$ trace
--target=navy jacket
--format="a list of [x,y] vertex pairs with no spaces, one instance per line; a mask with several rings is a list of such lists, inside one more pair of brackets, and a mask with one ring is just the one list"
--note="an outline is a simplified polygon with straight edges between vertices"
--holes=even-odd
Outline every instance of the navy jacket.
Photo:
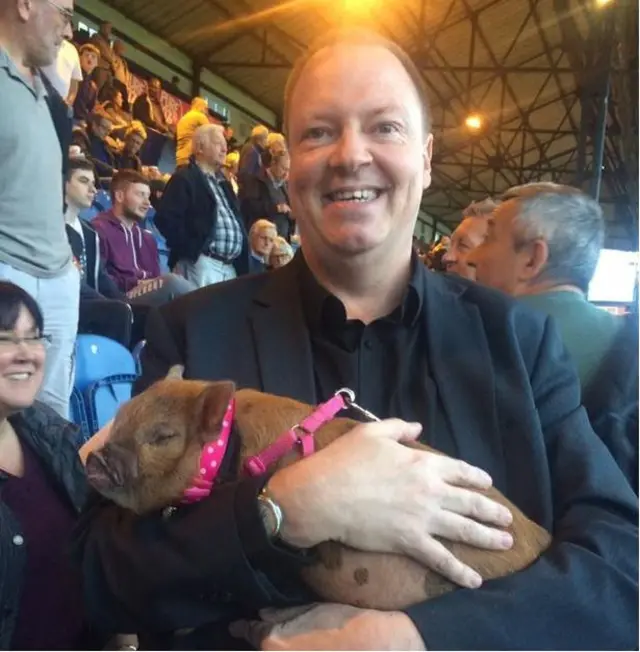
[[[595,435],[581,406],[578,377],[551,320],[493,290],[426,270],[422,309],[430,369],[452,436],[443,451],[489,471],[496,486],[528,516],[554,534],[552,547],[528,569],[490,582],[476,590],[460,589],[407,610],[429,649],[470,650],[559,649],[636,649],[638,640],[638,509],[635,495],[602,441]],[[135,621],[156,634],[186,627],[204,627],[181,649],[221,645],[228,620],[269,604],[291,604],[304,599],[292,585],[302,559],[267,542],[256,505],[261,479],[250,478],[222,485],[209,498],[165,521],[159,514],[140,518],[111,504],[99,503],[87,516],[83,530],[82,557],[88,604],[95,615],[124,632]],[[138,392],[165,375],[171,364],[184,363],[188,379],[234,379],[239,387],[250,387],[315,404],[316,397],[310,338],[300,302],[298,277],[301,255],[279,270],[203,288],[164,306],[150,318]],[[437,433],[425,432],[425,442],[437,442]]]
[[[155,224],[166,240],[167,246],[170,251],[169,268],[173,268],[177,262],[184,259],[194,263],[209,245],[215,226],[217,200],[207,180],[195,162],[191,161],[189,165],[176,171],[166,186],[155,217]],[[249,251],[247,235],[239,212],[237,199],[229,183],[223,178],[220,183],[229,204],[243,233],[243,246],[241,254],[233,263],[238,276],[248,273],[249,267]]]

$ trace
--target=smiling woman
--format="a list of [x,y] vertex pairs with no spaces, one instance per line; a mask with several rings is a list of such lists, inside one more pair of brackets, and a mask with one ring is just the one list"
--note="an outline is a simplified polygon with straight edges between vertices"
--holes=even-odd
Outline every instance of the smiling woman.
[[73,567],[69,553],[72,529],[85,497],[85,479],[74,444],[76,428],[46,406],[35,400],[43,382],[47,340],[43,333],[43,316],[35,300],[18,286],[5,282],[0,283],[0,649],[95,649],[98,642],[89,635],[83,612],[80,578]]

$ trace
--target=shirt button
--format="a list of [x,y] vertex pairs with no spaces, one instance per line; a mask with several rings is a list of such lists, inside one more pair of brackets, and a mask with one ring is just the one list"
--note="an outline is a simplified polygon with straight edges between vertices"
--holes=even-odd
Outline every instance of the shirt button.
[[20,535],[15,535],[12,540],[14,545],[18,546],[22,546],[24,542],[24,538]]

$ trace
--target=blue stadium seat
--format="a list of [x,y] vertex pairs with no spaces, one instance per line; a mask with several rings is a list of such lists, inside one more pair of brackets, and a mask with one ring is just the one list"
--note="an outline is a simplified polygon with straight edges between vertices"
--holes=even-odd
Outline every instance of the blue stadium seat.
[[132,390],[137,375],[131,374],[122,374],[107,377],[90,385],[86,393],[86,398],[89,410],[89,422],[90,428],[94,434],[115,417],[120,406],[131,398]]
[[136,365],[135,360],[131,352],[119,343],[103,336],[91,334],[82,334],[77,336],[75,353],[76,357],[75,388],[84,393],[91,384],[110,376],[125,374],[136,375]]
[[90,438],[92,433],[88,417],[85,406],[83,394],[78,389],[74,388],[70,398],[70,416],[73,423],[79,427],[79,440],[76,442],[79,447]]
[[151,207],[141,226],[145,229],[152,233],[156,242],[158,250],[161,274],[165,274],[170,272],[168,264],[169,255],[170,253],[165,239],[156,226],[154,220],[156,211]]
[[88,436],[92,435],[114,417],[120,405],[130,399],[133,384],[138,377],[136,362],[131,352],[119,343],[99,335],[83,334],[78,336],[76,343],[76,368],[75,391],[81,395],[88,426]]

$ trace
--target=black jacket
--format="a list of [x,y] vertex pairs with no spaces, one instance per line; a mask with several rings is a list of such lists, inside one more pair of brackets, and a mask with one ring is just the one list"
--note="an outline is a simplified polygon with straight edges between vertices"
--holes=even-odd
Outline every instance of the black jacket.
[[[66,497],[71,508],[78,514],[86,500],[87,490],[84,472],[77,453],[77,427],[58,416],[51,408],[37,402],[33,406],[9,418],[19,438],[31,448],[40,460],[51,481],[52,490],[60,493]],[[2,486],[9,477],[0,470],[0,649],[10,649],[20,599],[27,546],[17,546],[13,544],[13,538],[21,534],[21,528],[10,509],[2,502]]]
[[[239,191],[240,211],[244,219],[247,230],[259,219],[267,219],[275,224],[279,235],[289,242],[295,230],[295,224],[288,214],[278,212],[275,207],[283,201],[278,201],[276,190],[263,167],[255,176],[249,175],[245,180]],[[284,202],[288,205],[290,204],[286,184],[281,187],[281,192]]]
[[639,475],[639,445],[638,436],[639,414],[638,331],[638,317],[636,313],[623,318],[625,322],[608,354],[603,361],[593,380],[583,393],[583,402],[595,431],[601,438],[624,473],[637,495]]
[[161,133],[167,133],[168,127],[162,106],[161,108],[164,119],[164,124],[156,122],[152,117],[152,112],[151,101],[148,94],[141,94],[135,99],[132,109],[132,116],[134,120],[141,121],[144,125]]
[[106,272],[100,254],[99,236],[95,230],[83,220],[79,220],[84,236],[84,248],[82,238],[70,225],[65,225],[68,239],[73,255],[78,261],[82,260],[83,249],[85,257],[85,265],[84,276],[81,283],[81,299],[92,299],[107,298],[127,302],[126,296],[119,289],[110,276]]
[[[578,378],[552,321],[493,290],[425,270],[422,316],[427,340],[430,371],[453,439],[443,451],[488,470],[496,486],[531,518],[554,534],[554,544],[531,568],[473,590],[461,589],[407,610],[429,649],[636,649],[638,637],[638,517],[636,497],[600,439],[595,435],[581,406]],[[111,504],[99,504],[84,522],[82,555],[90,609],[121,629],[134,621],[157,633],[209,624],[211,630],[196,634],[180,649],[213,649],[213,630],[220,646],[227,619],[270,604],[289,604],[303,599],[295,582],[296,569],[305,559],[269,544],[262,527],[255,499],[261,480],[251,478],[220,485],[210,497],[165,521],[158,514],[139,518]],[[185,363],[187,379],[234,379],[239,387],[250,387],[311,403],[317,402],[310,337],[299,298],[300,254],[290,264],[278,270],[204,288],[164,306],[150,317],[138,392],[165,375],[171,364]],[[427,443],[434,434],[424,431]]]
[[103,178],[108,178],[112,177],[116,168],[116,156],[109,146],[92,132],[90,128],[85,129],[77,128],[73,130],[72,140],[74,144],[79,146],[95,166],[98,177]]
[[[171,270],[179,260],[185,260],[194,263],[209,246],[214,231],[217,212],[216,208],[217,204],[216,198],[207,180],[196,163],[191,161],[188,166],[178,169],[171,178],[166,187],[155,216],[155,224],[165,238],[170,251],[169,266]],[[248,273],[249,264],[249,251],[247,235],[239,213],[237,199],[229,183],[223,178],[220,185],[243,233],[243,246],[241,254],[233,263],[238,276]]]

